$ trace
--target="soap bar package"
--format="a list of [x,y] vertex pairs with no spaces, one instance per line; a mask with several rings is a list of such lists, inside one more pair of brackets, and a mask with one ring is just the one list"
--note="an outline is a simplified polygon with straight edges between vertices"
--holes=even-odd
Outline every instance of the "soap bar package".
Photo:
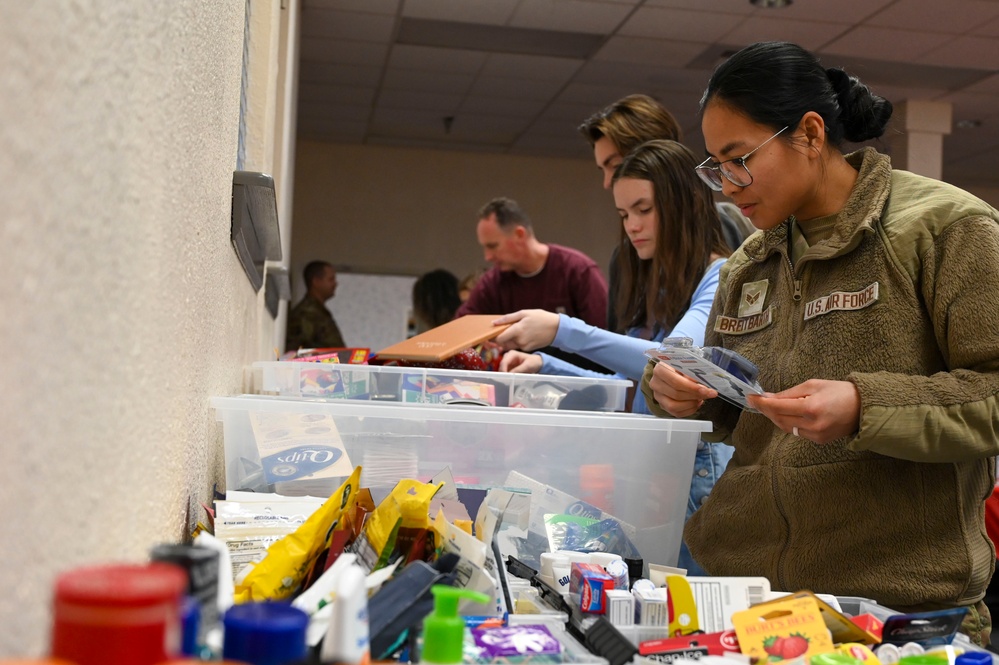
[[476,645],[483,653],[492,659],[533,655],[556,655],[562,653],[562,645],[551,633],[545,625],[519,625],[515,626],[476,628],[471,631]]

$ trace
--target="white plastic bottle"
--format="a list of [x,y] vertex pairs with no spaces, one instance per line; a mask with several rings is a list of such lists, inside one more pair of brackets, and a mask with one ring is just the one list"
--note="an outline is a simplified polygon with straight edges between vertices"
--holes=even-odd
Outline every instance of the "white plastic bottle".
[[367,593],[365,586],[366,573],[362,567],[353,564],[342,573],[336,585],[333,610],[328,629],[321,648],[321,658],[324,662],[333,661],[350,665],[370,665],[370,647]]

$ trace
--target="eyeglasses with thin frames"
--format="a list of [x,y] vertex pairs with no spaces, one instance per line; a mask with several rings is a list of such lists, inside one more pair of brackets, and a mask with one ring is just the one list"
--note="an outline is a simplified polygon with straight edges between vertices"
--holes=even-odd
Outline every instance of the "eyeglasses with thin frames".
[[747,187],[753,183],[753,177],[746,164],[748,158],[791,126],[786,126],[749,152],[744,155],[711,165],[712,158],[709,157],[699,165],[695,169],[700,178],[714,191],[722,191],[723,187],[722,176],[739,187]]

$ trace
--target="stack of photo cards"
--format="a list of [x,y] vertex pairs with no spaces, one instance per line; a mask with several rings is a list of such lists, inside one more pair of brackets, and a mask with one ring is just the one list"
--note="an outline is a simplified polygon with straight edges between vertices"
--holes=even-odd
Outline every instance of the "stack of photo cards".
[[655,361],[666,364],[685,376],[709,388],[716,390],[719,396],[745,410],[755,412],[747,402],[747,395],[764,394],[763,390],[756,381],[757,369],[755,365],[737,353],[720,347],[708,347],[700,348],[693,346],[689,338],[667,338],[658,348],[646,350],[645,354]]

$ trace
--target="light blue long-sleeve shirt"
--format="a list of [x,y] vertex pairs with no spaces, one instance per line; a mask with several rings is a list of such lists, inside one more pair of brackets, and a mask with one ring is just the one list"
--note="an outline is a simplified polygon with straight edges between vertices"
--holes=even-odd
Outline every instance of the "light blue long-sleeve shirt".
[[[663,329],[650,340],[639,336],[643,331],[639,328],[631,328],[623,335],[589,325],[578,319],[560,313],[558,330],[552,345],[559,349],[580,355],[614,371],[614,376],[582,368],[544,353],[539,353],[543,361],[541,374],[598,378],[621,378],[639,382],[648,360],[644,353],[647,349],[656,347],[664,337],[691,337],[696,346],[702,345],[709,314],[718,285],[720,268],[726,259],[719,259],[710,264],[692,296],[691,305],[668,335]],[[643,398],[639,394],[633,402],[632,412],[649,414]]]

